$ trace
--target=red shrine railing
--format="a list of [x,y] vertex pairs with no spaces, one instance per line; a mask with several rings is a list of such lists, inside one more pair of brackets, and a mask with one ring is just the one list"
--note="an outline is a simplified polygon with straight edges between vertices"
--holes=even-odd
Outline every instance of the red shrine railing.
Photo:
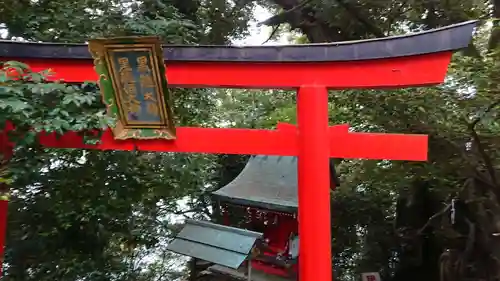
[[[346,125],[328,127],[328,89],[367,88],[396,88],[439,84],[443,82],[453,51],[468,46],[476,22],[471,21],[409,36],[394,37],[372,40],[326,44],[269,47],[165,46],[164,51],[169,87],[199,87],[264,88],[298,89],[297,109],[299,126],[283,125],[274,130],[178,128],[177,140],[114,140],[109,131],[104,134],[99,145],[85,145],[80,137],[71,131],[58,140],[54,135],[39,135],[41,143],[47,147],[78,148],[110,150],[132,150],[243,154],[298,155],[300,259],[299,266],[299,277],[301,281],[330,281],[332,276],[331,255],[329,157],[405,160],[427,160],[427,136],[406,135],[348,133]],[[21,60],[36,70],[52,69],[56,74],[52,79],[62,79],[67,82],[96,81],[97,77],[86,45],[24,43],[3,41],[0,44],[0,60]],[[0,222],[0,255],[3,254],[5,220]],[[0,219],[7,213],[5,208],[0,211]],[[4,144],[4,150],[10,148]]]

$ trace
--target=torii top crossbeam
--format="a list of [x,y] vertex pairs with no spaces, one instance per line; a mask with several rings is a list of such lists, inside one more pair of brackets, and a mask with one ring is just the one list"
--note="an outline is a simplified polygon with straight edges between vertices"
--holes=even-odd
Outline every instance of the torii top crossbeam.
[[[452,51],[467,47],[476,21],[470,21],[429,31],[404,36],[390,37],[378,39],[320,44],[246,47],[222,46],[185,46],[167,45],[163,47],[169,85],[171,87],[193,87],[296,88],[306,85],[314,84],[336,89],[357,88],[402,87],[438,84],[443,81]],[[63,79],[68,82],[97,81],[97,75],[93,68],[93,63],[86,44],[25,43],[27,42],[0,41],[0,58],[18,59],[29,63],[34,70],[52,68],[57,74],[53,79]]]
[[[350,133],[346,125],[328,127],[328,89],[367,88],[397,88],[438,84],[443,82],[453,51],[468,47],[476,21],[471,21],[412,35],[369,40],[324,44],[284,46],[238,47],[214,46],[177,46],[167,45],[163,47],[169,87],[206,87],[298,89],[297,109],[298,115],[298,127],[284,124],[273,130],[211,129],[186,127],[177,129],[177,140],[115,140],[109,131],[105,133],[98,145],[86,145],[73,131],[58,139],[53,135],[40,135],[42,145],[52,147],[160,151],[249,154],[298,155],[300,260],[299,265],[299,276],[301,281],[331,281],[330,218],[330,184],[329,157],[407,160],[425,160],[427,156],[427,137],[415,135],[372,134]],[[67,82],[97,81],[98,76],[94,70],[93,61],[85,44],[64,44],[0,41],[0,60],[17,60],[29,64],[34,71],[52,69],[56,74],[52,79],[62,79]],[[5,223],[0,221],[0,255],[2,255]],[[0,219],[6,214],[0,210]]]

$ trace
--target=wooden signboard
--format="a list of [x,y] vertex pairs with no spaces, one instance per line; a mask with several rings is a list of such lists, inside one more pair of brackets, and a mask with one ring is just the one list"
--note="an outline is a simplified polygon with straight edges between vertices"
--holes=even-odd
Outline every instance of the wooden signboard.
[[368,272],[366,273],[361,273],[362,281],[381,281],[380,274],[377,272]]
[[171,107],[171,98],[168,91],[161,45],[159,38],[155,37],[124,37],[108,39],[94,39],[89,42],[89,50],[94,60],[95,69],[99,76],[99,84],[105,105],[110,116],[116,118],[117,122],[113,129],[114,139],[176,139]]

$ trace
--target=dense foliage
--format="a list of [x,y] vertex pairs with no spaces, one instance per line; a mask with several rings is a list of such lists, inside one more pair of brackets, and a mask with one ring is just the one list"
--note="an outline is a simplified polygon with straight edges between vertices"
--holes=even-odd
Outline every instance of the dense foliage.
[[[0,74],[1,82],[0,123],[10,120],[16,128],[11,134],[16,142],[15,156],[10,163],[8,179],[12,181],[8,241],[6,256],[6,280],[151,280],[174,279],[183,267],[164,248],[171,234],[173,214],[205,215],[207,207],[203,197],[204,189],[209,188],[216,175],[217,159],[213,156],[84,151],[40,149],[34,136],[37,131],[59,132],[101,128],[114,121],[106,118],[97,88],[94,84],[72,85],[45,82],[48,72],[33,73],[28,66],[14,62],[4,62]],[[223,42],[211,41],[212,34],[220,34],[216,28],[211,27],[213,21],[209,6],[192,9],[183,5],[181,0],[176,6],[169,2],[150,1],[127,3],[120,1],[37,1],[14,1],[0,8],[1,20],[10,37],[37,41],[82,42],[91,37],[113,35],[154,34],[171,43]],[[218,119],[213,117],[215,100],[209,90],[188,90],[180,89],[175,91],[175,108],[178,124],[197,124],[212,127]],[[238,21],[245,22],[250,14],[237,11]],[[225,41],[233,34],[222,35]],[[183,206],[176,203],[184,197]]]
[[[422,0],[414,1],[322,0],[210,1],[188,0],[100,1],[92,0],[34,1],[4,0],[5,5],[0,6],[0,26],[8,31],[8,39],[22,38],[31,41],[82,42],[91,37],[112,35],[157,34],[170,43],[205,44],[226,44],[247,35],[253,8],[259,3],[275,15],[262,23],[277,31],[272,36],[290,36],[295,43],[340,41],[379,37],[438,27],[470,19],[482,19],[473,44],[465,51],[454,57],[446,83],[440,87],[385,91],[345,91],[331,93],[330,122],[349,123],[359,131],[421,133],[430,134],[430,160],[426,163],[342,160],[339,165],[343,183],[333,197],[333,243],[335,276],[340,280],[355,280],[360,272],[380,271],[385,280],[500,280],[500,244],[498,237],[500,222],[498,163],[500,124],[498,120],[500,62],[498,53],[500,5],[497,1]],[[152,154],[135,152],[105,152],[40,149],[29,129],[59,131],[102,127],[113,121],[105,118],[95,84],[67,85],[60,83],[41,83],[49,73],[34,73],[21,63],[3,63],[0,73],[0,124],[9,119],[16,127],[16,153],[9,166],[12,198],[10,210],[5,280],[17,281],[40,280],[172,280],[183,275],[176,258],[163,249],[176,228],[172,224],[179,215],[206,217],[211,214],[203,195],[234,177],[245,158],[207,155]],[[175,108],[178,124],[196,124],[204,126],[271,127],[279,121],[295,122],[294,94],[282,91],[175,89]],[[22,80],[5,75],[7,68],[20,70]]]

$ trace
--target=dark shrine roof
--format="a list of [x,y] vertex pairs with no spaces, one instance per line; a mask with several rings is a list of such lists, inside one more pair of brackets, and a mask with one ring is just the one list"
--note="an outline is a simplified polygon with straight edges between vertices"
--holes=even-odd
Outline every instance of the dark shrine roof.
[[[297,157],[287,156],[262,156],[260,155],[251,157],[242,171],[233,181],[213,193],[214,199],[240,205],[284,212],[295,212],[298,207]],[[335,172],[332,159],[330,163],[331,178],[338,185],[338,179]]]
[[[355,41],[313,44],[284,45],[276,46],[207,46],[163,45],[163,55],[168,62],[186,62],[190,61],[207,62],[275,62],[279,63],[290,62],[322,62],[367,60],[410,56],[457,50],[468,46],[477,21],[468,21],[431,30],[406,35]],[[10,58],[61,59],[92,59],[87,44],[48,43],[37,43],[0,40],[0,57]]]

